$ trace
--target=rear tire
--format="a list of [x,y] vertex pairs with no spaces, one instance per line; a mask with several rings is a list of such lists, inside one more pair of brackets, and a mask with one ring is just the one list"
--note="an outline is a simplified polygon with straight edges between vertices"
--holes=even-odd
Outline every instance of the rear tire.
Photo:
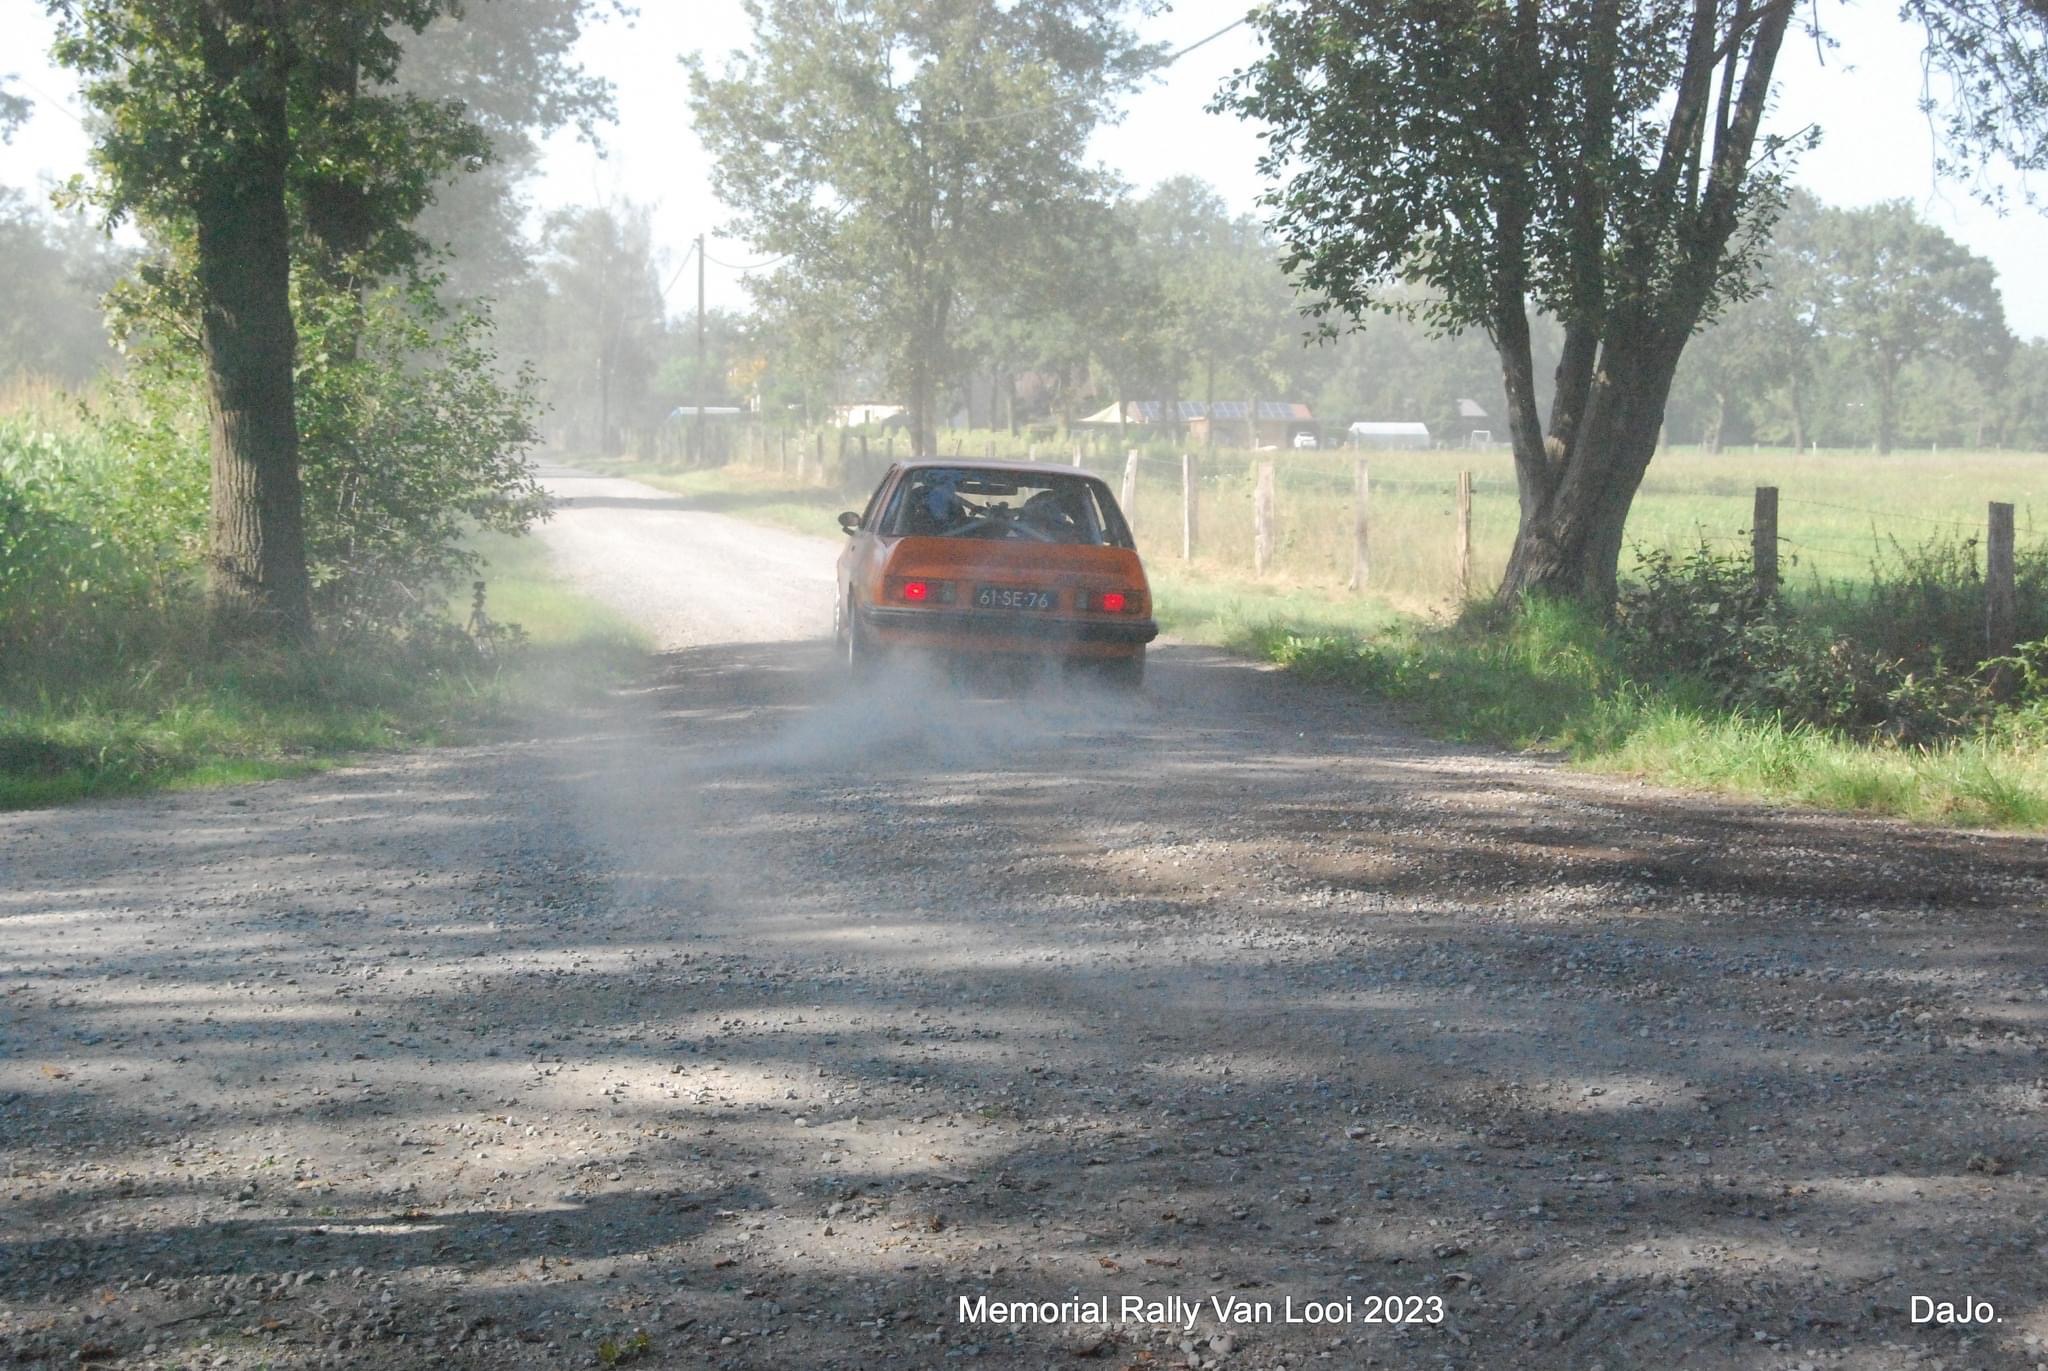
[[864,680],[873,676],[882,662],[883,650],[873,644],[862,627],[857,610],[849,598],[842,610],[843,627],[840,635],[843,659],[848,676],[856,680]]

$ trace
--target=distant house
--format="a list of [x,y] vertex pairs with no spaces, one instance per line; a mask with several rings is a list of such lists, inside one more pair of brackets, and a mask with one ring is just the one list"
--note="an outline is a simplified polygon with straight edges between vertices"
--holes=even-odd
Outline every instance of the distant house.
[[1349,444],[1355,447],[1383,449],[1409,449],[1428,448],[1433,444],[1428,425],[1419,422],[1381,421],[1361,421],[1350,424],[1346,431]]
[[1467,447],[1490,443],[1493,437],[1491,419],[1484,407],[1471,398],[1461,398],[1456,401],[1456,417],[1446,438],[1453,446]]
[[1184,401],[1172,403],[1159,401],[1127,401],[1120,408],[1115,403],[1081,420],[1082,424],[1112,427],[1122,425],[1158,431],[1184,432],[1189,443],[1207,445],[1213,442],[1223,446],[1245,446],[1249,438],[1256,447],[1289,448],[1298,433],[1318,433],[1319,429],[1311,409],[1303,403],[1257,400],[1256,420],[1248,420],[1248,401]]
[[906,423],[906,406],[879,402],[863,402],[835,406],[832,423],[837,427],[855,428],[873,424]]

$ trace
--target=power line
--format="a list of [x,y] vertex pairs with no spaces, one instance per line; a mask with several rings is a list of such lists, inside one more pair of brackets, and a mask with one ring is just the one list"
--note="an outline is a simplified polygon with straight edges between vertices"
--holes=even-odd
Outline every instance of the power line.
[[[956,127],[980,126],[1031,117],[1046,111],[1095,99],[1096,94],[1080,94],[1047,102],[1024,109],[1009,111],[999,114],[969,117],[963,116],[950,122]],[[1189,54],[1224,36],[1249,22],[1251,15],[1247,14],[1203,38],[1172,53],[1150,70],[1154,72],[1165,70]]]
[[698,241],[694,239],[675,272],[661,290],[661,295],[665,302],[667,295],[681,275],[687,268],[693,255],[698,251]]
[[753,271],[776,265],[789,259],[795,253],[788,253],[753,264],[732,264],[710,256],[706,253],[706,260],[712,264],[729,270],[740,271]]
[[67,102],[53,95],[37,84],[18,74],[11,74],[8,79],[16,82],[40,98],[39,102],[42,106],[53,108],[82,129],[86,128],[83,119],[71,109]]

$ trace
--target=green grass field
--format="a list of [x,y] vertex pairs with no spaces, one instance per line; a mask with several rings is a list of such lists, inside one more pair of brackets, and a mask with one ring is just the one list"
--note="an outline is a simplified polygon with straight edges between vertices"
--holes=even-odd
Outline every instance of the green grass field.
[[[1702,453],[1681,449],[1656,458],[1632,510],[1627,537],[1633,546],[1679,551],[1704,543],[1731,550],[1747,546],[1756,486],[1779,487],[1781,558],[1786,582],[1856,581],[1892,541],[1914,547],[1941,533],[1959,539],[1981,534],[1989,500],[2014,502],[2021,542],[2034,542],[2036,510],[2048,517],[2048,458],[2037,454],[1967,453],[1878,457],[1862,453]],[[1473,472],[1471,592],[1483,595],[1498,582],[1511,548],[1517,515],[1511,456],[1502,451],[1365,453],[1370,479],[1367,586],[1405,609],[1443,609],[1456,599],[1455,490],[1459,470]],[[1277,551],[1269,578],[1330,588],[1345,584],[1351,573],[1353,453],[1263,454],[1275,464]],[[1240,575],[1252,567],[1252,460],[1241,454],[1213,458],[1199,485],[1197,569]],[[1148,565],[1163,568],[1181,562],[1181,474],[1177,459],[1141,456],[1134,522]],[[1120,483],[1121,470],[1103,473]]]

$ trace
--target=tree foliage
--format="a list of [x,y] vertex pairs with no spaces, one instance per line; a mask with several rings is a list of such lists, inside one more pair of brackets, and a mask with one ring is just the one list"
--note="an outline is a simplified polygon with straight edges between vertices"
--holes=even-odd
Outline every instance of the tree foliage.
[[1901,202],[1854,209],[1823,207],[1806,195],[1795,195],[1760,268],[1759,291],[1705,331],[1688,352],[1673,394],[1673,432],[1710,442],[1730,431],[1801,447],[1870,444],[1885,452],[1908,441],[1956,446],[2037,441],[2006,375],[2016,346],[2006,329],[1994,268]]
[[2001,372],[2011,347],[1992,265],[1917,216],[1909,204],[1894,201],[1861,211],[1836,211],[1829,220],[1832,242],[1821,287],[1830,333],[1846,342],[1869,375],[1877,414],[1876,441],[1879,452],[1891,452],[1898,439],[1899,386],[1908,365],[1935,356],[1989,377]]
[[16,94],[7,88],[7,78],[0,78],[0,143],[11,141],[13,134],[19,126],[27,120],[32,109],[32,104],[28,99]]
[[1047,228],[1101,192],[1104,182],[1085,162],[1085,143],[1115,94],[1131,88],[1156,61],[1156,51],[1136,44],[1123,16],[1156,8],[1145,0],[748,0],[755,44],[716,75],[692,61],[692,106],[699,134],[716,158],[714,188],[738,213],[737,232],[782,262],[765,289],[774,299],[850,308],[882,358],[888,378],[906,391],[921,444],[929,443],[937,388],[959,368],[963,302],[975,282],[1020,271]]
[[537,248],[525,229],[531,207],[521,189],[537,168],[541,138],[567,128],[593,144],[615,113],[611,82],[586,70],[575,58],[576,45],[595,24],[626,21],[632,12],[615,0],[487,0],[442,13],[406,45],[397,88],[426,100],[458,102],[490,146],[487,163],[437,186],[433,201],[413,221],[417,232],[440,250],[444,297],[461,300],[490,299],[500,320],[513,309],[509,342],[532,357],[539,347]]

